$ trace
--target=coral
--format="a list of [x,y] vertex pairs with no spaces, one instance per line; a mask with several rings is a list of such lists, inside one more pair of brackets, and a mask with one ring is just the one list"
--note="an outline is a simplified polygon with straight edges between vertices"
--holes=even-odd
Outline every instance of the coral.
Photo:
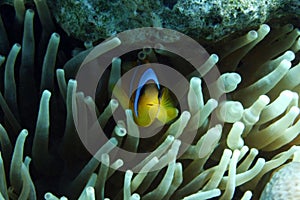
[[278,171],[274,172],[274,173],[271,179],[266,186],[260,198],[261,199],[269,200],[270,199],[295,199],[299,198],[299,189],[298,187],[300,178],[299,177],[299,161],[295,160],[295,161],[289,163],[281,167]]
[[[224,40],[211,44],[207,48],[211,54],[203,52],[204,57],[201,64],[200,73],[192,68],[188,62],[165,50],[162,44],[154,48],[145,47],[113,59],[110,66],[98,83],[95,99],[80,91],[80,79],[75,79],[82,63],[91,63],[100,56],[116,49],[124,43],[129,45],[133,41],[125,41],[115,36],[94,47],[89,42],[85,43],[86,49],[77,47],[64,32],[56,33],[56,25],[52,22],[47,5],[43,0],[38,0],[33,4],[15,0],[13,6],[1,4],[0,33],[0,63],[2,67],[0,89],[0,104],[1,108],[0,123],[0,199],[60,199],[91,199],[204,199],[216,197],[222,199],[247,199],[259,197],[270,173],[281,166],[292,161],[298,161],[300,152],[299,141],[299,53],[300,47],[299,30],[290,24],[271,27],[265,24],[235,39]],[[162,125],[161,131],[149,139],[140,137],[143,130],[136,125],[131,110],[126,107],[129,98],[122,88],[114,87],[122,76],[131,70],[137,60],[146,60],[150,62],[160,61],[171,66],[185,77],[188,81],[187,88],[181,88],[182,94],[177,100],[185,100],[187,105],[178,115],[174,122]],[[91,156],[80,139],[78,132],[90,133],[98,124],[102,127],[108,139],[107,141],[94,140],[97,148]],[[126,160],[114,156],[117,148],[136,153],[146,152],[150,153],[129,170],[122,171],[122,167],[126,165]],[[215,81],[204,83],[205,78],[217,68],[216,63],[221,74]],[[185,137],[192,132],[196,133],[191,144],[182,152]],[[112,116],[118,111],[122,112],[123,118],[115,122]],[[96,113],[96,121],[88,120],[89,113]],[[83,127],[75,127],[79,120],[83,121]],[[170,6],[174,5],[174,1],[165,2]],[[175,38],[163,38],[172,42]],[[145,38],[142,32],[139,39]]]
[[191,36],[212,41],[218,40],[232,33],[251,28],[267,22],[271,19],[287,16],[299,16],[299,1],[295,0],[272,0],[262,1],[258,0],[244,1],[230,0],[232,1],[222,0],[190,0],[164,1],[160,0],[152,1],[127,0],[121,1],[101,1],[87,0],[81,1],[49,0],[48,2],[58,24],[70,35],[83,41],[96,41],[102,38],[106,38],[117,33],[133,28],[144,27],[162,26],[162,27],[180,31]]

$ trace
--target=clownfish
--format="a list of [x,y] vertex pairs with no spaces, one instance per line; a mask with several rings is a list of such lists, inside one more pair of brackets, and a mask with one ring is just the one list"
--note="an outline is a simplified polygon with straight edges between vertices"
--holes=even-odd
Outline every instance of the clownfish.
[[142,75],[138,81],[138,85],[136,90],[133,94],[130,99],[130,103],[129,107],[133,112],[134,119],[137,125],[145,127],[150,126],[156,118],[164,124],[165,124],[171,121],[177,117],[178,111],[175,106],[168,89],[160,86],[157,76],[152,68],[148,68]]

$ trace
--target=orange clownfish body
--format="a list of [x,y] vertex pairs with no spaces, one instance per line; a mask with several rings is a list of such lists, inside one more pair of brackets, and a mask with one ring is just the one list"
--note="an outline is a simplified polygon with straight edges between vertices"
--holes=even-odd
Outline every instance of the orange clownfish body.
[[[134,115],[134,119],[137,125],[145,127],[149,126],[153,123],[156,118],[164,124],[165,124],[176,118],[178,114],[178,110],[174,106],[173,102],[168,89],[164,88],[161,89],[156,75],[153,70],[150,68],[145,71],[140,79],[137,89],[130,99],[130,103],[129,108],[133,111]],[[154,83],[149,83],[150,80],[154,81]]]

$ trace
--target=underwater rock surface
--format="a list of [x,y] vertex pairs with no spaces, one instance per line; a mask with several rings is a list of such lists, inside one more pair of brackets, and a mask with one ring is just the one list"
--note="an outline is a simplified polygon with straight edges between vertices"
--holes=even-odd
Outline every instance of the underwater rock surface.
[[209,1],[205,0],[129,0],[118,1],[114,0],[110,1],[100,0],[48,0],[49,7],[57,22],[70,36],[85,41],[96,41],[126,30],[141,27],[151,27],[155,26],[173,29],[184,33],[197,39],[212,40],[218,40],[234,32],[247,29],[261,24],[271,19],[287,16],[300,16],[300,1],[296,0],[268,0],[264,1],[258,0],[213,0]]

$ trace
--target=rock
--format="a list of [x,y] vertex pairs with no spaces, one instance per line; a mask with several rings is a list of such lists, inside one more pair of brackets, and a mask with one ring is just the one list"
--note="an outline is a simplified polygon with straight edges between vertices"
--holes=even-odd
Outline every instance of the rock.
[[260,197],[260,200],[288,200],[299,199],[300,197],[300,190],[299,186],[300,182],[300,163],[298,162],[291,162],[283,166],[277,171],[273,175],[270,180],[265,187]]
[[53,16],[67,34],[77,39],[84,41],[95,41],[106,38],[122,31],[134,28],[160,26],[182,32],[196,39],[215,41],[235,32],[257,26],[271,19],[288,16],[300,16],[300,0],[200,0],[124,0],[120,1],[116,0],[47,0]]

